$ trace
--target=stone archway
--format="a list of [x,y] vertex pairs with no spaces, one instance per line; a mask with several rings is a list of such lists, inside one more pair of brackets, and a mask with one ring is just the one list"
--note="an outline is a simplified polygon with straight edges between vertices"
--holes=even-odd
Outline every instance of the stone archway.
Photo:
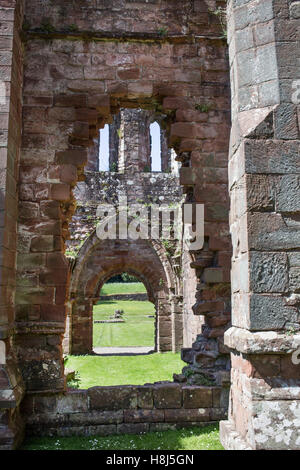
[[[102,65],[87,68],[86,78],[79,79],[77,74],[66,78],[69,65],[65,62],[71,53],[72,60],[86,56],[108,57],[116,46],[117,42],[89,43],[69,43],[58,39],[51,44],[43,39],[34,39],[27,44],[27,60],[34,63],[36,47],[43,51],[44,69],[56,77],[52,87],[51,104],[41,107],[26,106],[24,126],[28,126],[28,140],[25,133],[22,155],[20,196],[23,213],[28,210],[28,216],[23,217],[19,224],[19,229],[24,242],[20,248],[18,271],[21,278],[29,271],[40,279],[40,287],[20,288],[16,300],[19,321],[28,322],[32,316],[32,308],[28,314],[29,305],[34,305],[41,345],[44,341],[44,335],[50,334],[61,338],[65,320],[65,298],[68,282],[68,267],[63,254],[64,241],[68,236],[68,225],[74,210],[73,188],[77,181],[84,178],[83,169],[87,159],[87,150],[99,130],[122,107],[143,107],[161,110],[166,116],[166,127],[170,145],[174,147],[183,165],[180,174],[180,182],[185,189],[187,202],[205,202],[205,248],[199,252],[192,253],[192,268],[197,270],[202,286],[197,292],[197,307],[194,314],[210,316],[203,336],[215,343],[214,352],[216,359],[224,355],[222,340],[226,324],[214,320],[228,309],[229,292],[224,287],[229,281],[230,245],[228,226],[228,197],[225,190],[227,178],[226,163],[229,126],[228,118],[227,97],[222,94],[227,88],[227,80],[222,72],[214,86],[201,80],[200,66],[193,65],[193,71],[185,77],[183,68],[174,84],[174,72],[173,67],[162,79],[161,72],[164,68],[156,69],[148,80],[142,77],[139,71],[111,65],[109,75],[101,79]],[[175,50],[190,51],[186,61],[197,52],[204,54],[210,49],[209,39],[201,40],[196,47],[192,44],[176,45],[162,43],[160,52],[154,42],[147,46],[149,55],[153,51],[174,58]],[[19,337],[20,344],[19,355],[26,381],[33,383],[29,356],[27,356],[27,332],[23,329]],[[62,389],[63,366],[61,355],[54,351],[57,361],[51,385]],[[30,79],[24,89],[25,96],[36,95],[38,101],[45,92],[43,83],[39,82],[42,89],[33,88]],[[36,364],[40,369],[37,390],[48,389],[49,374],[43,372],[42,364]],[[207,96],[215,102],[212,116],[197,104]],[[37,112],[41,113],[39,134],[31,134],[31,127]],[[58,77],[51,62],[58,56],[65,74]],[[134,54],[141,46],[129,41],[128,54]],[[224,44],[220,40],[218,53],[226,65]],[[191,267],[187,265],[183,282],[189,282]],[[34,206],[40,207],[40,211],[32,218]],[[185,307],[187,311],[192,308],[191,297]],[[69,50],[68,54],[61,55],[62,50]],[[99,78],[94,80],[92,73]],[[203,151],[206,159],[203,163]],[[30,69],[25,73],[31,75]]]
[[145,285],[148,293],[149,300],[155,304],[156,312],[156,331],[155,346],[157,351],[178,351],[182,346],[182,329],[179,325],[181,318],[177,310],[178,300],[178,281],[171,265],[163,254],[158,252],[149,240],[99,240],[95,232],[86,241],[72,266],[69,297],[70,308],[67,334],[69,347],[67,347],[72,354],[86,354],[92,352],[92,322],[93,304],[98,297],[102,286],[110,277],[123,272],[127,272],[138,276]]

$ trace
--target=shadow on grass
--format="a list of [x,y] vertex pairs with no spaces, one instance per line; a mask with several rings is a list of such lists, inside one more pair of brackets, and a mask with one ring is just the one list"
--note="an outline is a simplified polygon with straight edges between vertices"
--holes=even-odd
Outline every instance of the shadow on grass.
[[[126,356],[130,357],[135,356],[148,356],[158,352],[153,349],[153,350],[148,352],[142,353],[127,352],[121,353],[113,353],[115,352],[109,353],[98,353],[95,351],[94,350],[91,354],[92,356],[105,357],[119,357]],[[115,348],[110,348],[113,349]]]

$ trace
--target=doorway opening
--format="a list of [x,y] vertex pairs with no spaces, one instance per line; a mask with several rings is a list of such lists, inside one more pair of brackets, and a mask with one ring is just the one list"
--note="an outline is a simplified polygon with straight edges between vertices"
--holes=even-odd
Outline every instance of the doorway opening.
[[145,285],[135,276],[125,272],[114,276],[107,280],[101,289],[99,299],[95,304],[93,308],[93,351],[97,354],[146,354],[155,351],[155,305],[149,299]]

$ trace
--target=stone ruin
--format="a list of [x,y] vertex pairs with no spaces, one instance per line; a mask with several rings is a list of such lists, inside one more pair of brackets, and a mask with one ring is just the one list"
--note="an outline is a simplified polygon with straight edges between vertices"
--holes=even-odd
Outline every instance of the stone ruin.
[[[299,351],[300,343],[299,129],[300,115],[299,37],[300,5],[299,0],[184,0],[175,4],[172,0],[0,0],[0,190],[0,449],[18,448],[25,433],[54,435],[109,434],[151,430],[220,421],[221,442],[226,449],[299,449],[300,377]],[[116,121],[121,110],[143,110],[161,121],[167,148],[172,148],[181,164],[178,184],[172,174],[158,177],[164,183],[169,177],[187,202],[205,204],[205,242],[202,250],[189,252],[184,246],[178,262],[170,257],[160,244],[144,244],[130,266],[131,242],[124,249],[115,242],[102,247],[91,233],[71,264],[65,255],[72,247],[71,231],[85,205],[79,201],[78,187],[85,193],[90,184],[103,188],[103,179],[95,167],[95,144],[101,128]],[[70,393],[65,386],[62,342],[77,352],[90,348],[91,306],[107,276],[127,270],[141,276],[156,307],[158,350],[182,348],[182,357],[188,364],[175,383],[117,387],[100,387]],[[133,187],[143,186],[150,174],[144,171],[147,164],[137,152],[135,157]],[[114,183],[127,186],[125,153]],[[113,264],[102,255],[112,250]],[[158,279],[167,279],[162,289]],[[111,189],[112,177],[105,175]],[[111,197],[107,190],[99,197]],[[141,269],[149,261],[147,273]]]

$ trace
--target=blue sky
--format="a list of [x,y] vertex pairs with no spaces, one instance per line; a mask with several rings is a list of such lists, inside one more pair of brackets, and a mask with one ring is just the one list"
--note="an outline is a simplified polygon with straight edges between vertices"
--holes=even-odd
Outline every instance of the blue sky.
[[[150,125],[150,133],[152,137],[152,149],[151,153],[152,161],[152,171],[161,171],[161,157],[160,134],[160,127],[156,121]],[[109,171],[109,125],[105,125],[105,126],[100,132],[100,139],[99,162],[99,171]]]

